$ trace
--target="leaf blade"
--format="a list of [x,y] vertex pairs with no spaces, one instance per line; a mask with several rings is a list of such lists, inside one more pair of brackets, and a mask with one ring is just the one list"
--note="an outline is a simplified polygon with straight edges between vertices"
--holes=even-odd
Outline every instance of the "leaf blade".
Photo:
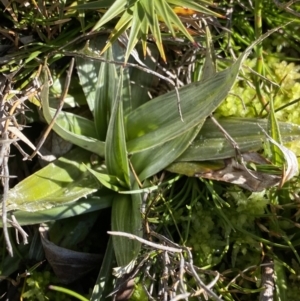
[[196,126],[201,123],[218,107],[228,94],[236,79],[242,64],[254,47],[264,39],[277,30],[277,28],[266,33],[253,43],[243,52],[235,63],[230,67],[205,80],[188,85],[179,90],[180,96],[180,106],[183,118],[183,123],[180,119],[177,106],[178,106],[175,90],[160,96],[136,109],[128,116],[126,126],[128,137],[127,149],[131,154],[145,150],[164,143],[177,137],[186,131]]
[[[95,127],[99,138],[103,141],[105,141],[110,116],[114,100],[115,100],[116,94],[115,88],[118,84],[116,68],[114,64],[106,63],[102,62],[100,68],[96,88],[95,102],[94,107],[95,107],[94,118]],[[104,57],[109,60],[113,60],[112,48],[108,50],[110,51],[105,52]]]
[[[112,231],[120,231],[134,234],[141,237],[142,235],[141,217],[140,210],[141,199],[140,195],[117,195],[113,201],[112,210]],[[122,237],[113,236],[112,238],[117,262],[119,266],[124,266],[130,263],[138,254],[142,245],[137,241]]]
[[18,184],[8,192],[7,210],[20,210],[33,212],[43,210],[50,209],[56,206],[60,206],[70,202],[73,202],[79,199],[97,191],[101,187],[89,174],[85,166],[90,166],[89,157],[89,153],[82,149],[76,148],[63,157],[60,158],[27,178]]
[[[230,158],[235,156],[236,154],[234,149],[223,134],[214,124],[209,118],[205,122],[198,135],[193,142],[181,156],[176,160],[181,162],[196,161],[205,161]],[[229,118],[219,119],[218,121],[221,125],[230,135],[238,145],[241,152],[257,151],[257,150],[262,149],[265,136],[261,129],[267,130],[268,126],[268,121],[265,119]],[[299,139],[300,131],[300,127],[297,125],[280,122],[279,125],[283,142],[289,142]]]
[[108,127],[106,138],[105,149],[105,158],[107,169],[109,174],[114,175],[126,183],[129,188],[130,186],[130,176],[129,165],[127,155],[126,140],[125,136],[124,121],[123,111],[122,96],[122,87],[123,81],[122,70],[121,70],[119,79],[118,90],[116,94],[116,98],[114,104]]
[[[92,31],[96,31],[97,30],[105,24],[114,18],[122,12],[122,11],[126,10],[126,5],[127,1],[125,0],[117,0],[113,2],[113,3],[98,22],[95,24],[92,30]],[[107,5],[103,6],[106,7],[106,6]],[[83,6],[79,7],[82,8],[82,7]]]
[[183,133],[182,135],[171,140],[162,145],[160,145],[142,152],[137,153],[132,155],[131,161],[136,173],[139,177],[139,180],[142,181],[157,173],[163,169],[177,159],[186,149],[193,140],[201,128],[201,123],[199,126],[192,129],[188,131]]
[[[71,116],[76,117],[72,114],[60,113],[58,119],[53,126],[53,130],[60,136],[67,141],[79,146],[85,149],[95,153],[102,157],[104,156],[104,147],[105,143],[96,139],[92,137],[87,136],[74,133],[66,128],[65,128],[59,124],[60,121],[64,122],[66,120],[61,116]],[[41,96],[43,115],[45,119],[48,123],[51,123],[53,116],[49,107],[49,85],[47,72],[48,71],[44,70],[44,75],[45,79],[43,87],[41,92]],[[69,128],[69,123],[68,126]]]

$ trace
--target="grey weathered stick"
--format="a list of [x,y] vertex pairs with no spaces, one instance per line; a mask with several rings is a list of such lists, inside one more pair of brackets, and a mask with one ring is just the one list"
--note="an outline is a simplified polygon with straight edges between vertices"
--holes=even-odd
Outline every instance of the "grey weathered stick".
[[184,250],[181,249],[170,247],[154,243],[146,240],[135,235],[128,233],[117,231],[108,231],[107,233],[111,235],[121,236],[126,237],[130,239],[136,240],[142,243],[152,247],[156,249],[161,250],[178,253],[180,253]]
[[[9,144],[2,146],[3,153],[2,166],[2,170],[3,176],[2,180],[3,186],[2,207],[2,216],[3,232],[7,250],[10,256],[13,257],[13,251],[7,227],[7,217],[6,204],[9,187],[9,177],[8,160],[8,156],[10,148]],[[8,132],[3,132],[2,136],[4,140],[8,140]]]
[[299,2],[299,0],[298,1],[296,0],[292,0],[286,3],[281,3],[281,2],[277,0],[273,0],[273,1],[277,7],[288,12],[289,13],[295,15],[296,17],[300,17],[300,14],[294,10],[290,8],[291,5],[297,2]]
[[186,265],[189,269],[197,283],[209,296],[215,300],[220,301],[224,301],[215,294],[207,285],[205,285],[196,272],[193,265],[193,262],[187,262]]
[[[183,281],[184,271],[185,260],[183,254],[180,254],[180,258],[179,273],[179,277],[180,289],[183,295],[187,294],[186,293],[185,286]],[[183,298],[184,299],[188,300],[188,296]]]
[[184,299],[187,300],[187,298],[189,298],[191,294],[189,293],[184,293],[177,295],[177,296],[171,299],[171,301],[176,301]]
[[19,244],[18,234],[19,232],[22,237],[23,241],[24,244],[28,244],[28,238],[27,240],[28,235],[23,229],[18,222],[13,214],[11,216],[11,220],[8,220],[9,223],[16,229],[16,233],[17,241]]
[[264,263],[261,268],[261,286],[265,289],[263,290],[262,290],[259,297],[259,301],[273,301],[274,289],[274,264],[272,259],[268,257],[265,257],[264,262],[263,260]]
[[195,270],[193,263],[193,258],[191,252],[188,248],[184,248],[188,254],[189,262],[186,263],[186,265],[189,269],[197,283],[204,291],[214,299],[218,301],[222,301],[222,299],[217,296],[216,293],[215,293],[206,286],[200,278]]
[[244,168],[245,171],[253,178],[258,180],[258,177],[253,174],[247,167],[244,161],[239,147],[235,140],[231,137],[229,133],[222,127],[220,123],[216,120],[212,114],[211,113],[210,117],[213,122],[220,130],[224,135],[225,137],[235,150],[236,158],[238,158],[240,159],[240,163]]

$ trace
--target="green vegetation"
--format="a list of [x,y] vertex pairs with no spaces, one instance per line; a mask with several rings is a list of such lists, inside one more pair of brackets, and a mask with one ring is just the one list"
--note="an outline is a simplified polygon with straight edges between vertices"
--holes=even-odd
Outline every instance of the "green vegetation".
[[[298,158],[300,153],[300,108],[299,41],[300,3],[259,0],[219,1],[216,5],[209,1],[183,0],[110,0],[73,2],[67,1],[1,2],[0,46],[1,136],[2,216],[0,294],[12,300],[106,300],[107,296],[123,300],[223,300],[296,301],[299,295],[300,255]],[[267,300],[265,289],[271,292]]]

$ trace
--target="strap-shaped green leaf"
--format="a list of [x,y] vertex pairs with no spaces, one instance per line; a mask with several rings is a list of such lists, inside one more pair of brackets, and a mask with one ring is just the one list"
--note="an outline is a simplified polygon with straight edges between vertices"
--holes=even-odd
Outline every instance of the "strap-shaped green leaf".
[[[209,119],[207,119],[198,135],[193,142],[181,156],[176,161],[205,161],[229,158],[236,156],[235,150],[228,140],[216,125]],[[230,118],[218,119],[219,123],[234,140],[237,144],[241,152],[257,151],[263,147],[263,142],[266,138],[261,129],[267,130],[268,124],[268,120],[264,119]],[[300,126],[298,125],[281,122],[279,122],[279,126],[283,142],[288,142],[296,140],[299,140],[300,134]]]
[[[81,86],[86,98],[90,110],[94,115],[94,108],[96,100],[96,93],[97,89],[96,88],[101,62],[84,58],[78,57],[77,56],[76,61],[77,72]],[[106,42],[107,36],[98,36],[97,39],[91,39],[89,43],[85,45],[85,46],[80,52],[88,55],[92,55],[97,56],[99,55],[98,51],[104,47]]]
[[[110,194],[106,191],[103,195],[83,197],[83,198],[75,202],[69,203],[65,205],[62,205],[48,209],[37,211],[31,212],[18,210],[13,213],[16,218],[18,222],[21,226],[38,224],[67,218],[77,216],[83,214],[100,210],[106,208],[111,207],[112,205],[113,193]],[[2,227],[2,221],[0,221],[0,227]]]
[[75,6],[78,9],[90,9],[109,8],[93,28],[93,32],[97,30],[119,15],[122,15],[112,34],[109,39],[109,41],[103,50],[103,52],[108,49],[119,36],[128,28],[132,25],[130,37],[125,57],[125,62],[127,61],[132,49],[134,48],[139,38],[141,38],[143,42],[143,48],[146,49],[148,30],[150,29],[156,44],[163,60],[166,61],[166,58],[163,47],[159,19],[165,23],[174,36],[175,32],[174,27],[181,32],[192,42],[195,41],[174,11],[172,10],[172,6],[175,5],[197,11],[202,13],[219,17],[223,17],[223,16],[207,8],[211,3],[208,1],[201,1],[204,5],[195,3],[195,1],[185,0],[175,1],[177,0],[132,0],[134,1],[118,0],[114,1],[102,0]]
[[141,6],[140,2],[136,2],[134,6],[133,7],[133,14],[131,26],[130,33],[126,49],[125,58],[125,62],[126,64],[128,57],[129,59],[130,54],[133,50],[137,44],[140,32],[141,25],[143,21],[146,17],[145,18],[145,13],[142,6]]
[[[130,195],[120,194],[115,197],[113,201],[112,210],[112,231],[120,231],[133,234],[138,236],[142,236],[142,229],[140,208],[141,200],[140,194]],[[138,254],[140,250],[140,243],[137,241],[122,237],[113,236],[113,241],[114,249],[118,265],[120,266],[124,266],[130,263]]]
[[[126,9],[127,1],[128,0],[117,0],[115,1],[110,1],[109,5],[108,2],[107,4],[108,1],[98,1],[97,5],[98,4],[99,4],[98,8],[104,7],[108,7],[109,6],[109,8],[108,10],[101,19],[97,22],[93,28],[93,31],[95,31],[102,27],[105,24],[114,18]],[[84,8],[88,8],[87,4],[83,5],[77,7]]]
[[132,154],[138,152],[146,150],[162,144],[175,138],[199,124],[203,124],[204,120],[217,108],[228,94],[235,81],[243,61],[247,58],[253,47],[277,29],[270,31],[252,44],[246,50],[232,66],[221,72],[205,80],[188,85],[179,90],[180,98],[180,108],[183,118],[182,123],[178,110],[178,106],[176,92],[172,91],[156,98],[146,103],[135,110],[128,116],[126,126],[128,138],[127,146],[128,152]]
[[[71,113],[70,112],[62,111],[58,116],[56,120],[56,123],[67,131],[80,136],[86,136],[97,139],[97,134],[95,130],[95,126],[93,121],[83,117],[82,116]],[[49,108],[52,117],[55,113],[57,109]]]
[[179,115],[175,91],[170,92],[155,99],[141,106],[129,115],[126,124],[128,136],[128,142],[127,147],[129,153],[135,153],[162,144],[179,136],[183,133],[203,122],[219,105],[228,94],[237,76],[240,66],[242,60],[240,58],[232,67],[227,69],[204,81],[190,84],[179,90],[180,98],[180,106],[184,122],[182,122]]
[[[154,37],[156,45],[158,49],[163,60],[166,61],[166,58],[162,42],[161,32],[159,22],[158,17],[154,8],[154,1],[156,0],[145,0],[140,2],[143,4],[146,2],[149,2],[149,6],[145,5],[144,6],[144,8],[147,8],[147,16],[149,24],[149,27]],[[144,33],[142,34],[146,34],[148,33]],[[150,10],[149,8],[150,5]]]
[[[117,88],[116,99],[114,102],[106,137],[105,156],[105,160],[108,173],[115,176],[126,183],[127,189],[131,189],[129,164],[127,156],[126,140],[125,135],[122,97],[123,71],[121,68],[120,73],[119,83]],[[140,207],[141,199],[140,195],[125,196],[117,195],[116,196],[113,201],[112,210],[112,229],[115,231],[122,231],[141,236],[141,218]],[[126,265],[138,255],[140,248],[140,243],[120,237],[113,237],[113,244],[118,265],[122,266]],[[137,187],[137,183],[133,183],[133,187]]]
[[115,99],[106,136],[105,151],[105,160],[107,168],[109,174],[113,175],[125,182],[128,188],[130,187],[130,174],[128,161],[127,154],[125,133],[124,126],[123,106],[122,101],[122,93],[123,75],[121,70],[116,96],[116,101]]
[[[282,140],[281,135],[279,124],[276,118],[273,99],[271,97],[270,102],[270,110],[268,118],[269,123],[268,124],[268,132],[269,134],[277,143],[282,144]],[[271,152],[270,156],[272,157],[268,159],[271,159],[272,163],[276,165],[277,166],[283,166],[285,162],[285,159],[281,149],[275,144],[270,141],[266,141],[267,145]]]
[[[72,122],[75,124],[81,124],[83,127],[83,118],[73,114],[69,113],[60,113],[59,117],[53,126],[53,130],[61,137],[67,141],[72,143],[85,149],[95,153],[102,157],[104,156],[104,147],[105,143],[94,138],[95,127],[92,132],[92,127],[90,123],[87,130],[72,127]],[[43,115],[47,122],[50,123],[53,117],[52,113],[49,107],[49,89],[48,76],[46,71],[44,69],[44,84],[41,93],[41,99],[42,103]],[[77,134],[78,131],[86,133],[90,132],[86,135]],[[85,124],[89,124],[88,123],[85,119]],[[63,122],[64,126],[61,125]],[[70,131],[70,127],[72,128]]]
[[179,30],[192,42],[194,42],[194,38],[190,35],[188,31],[179,18],[174,12],[171,8],[169,4],[165,1],[158,0],[154,0],[155,2],[155,7],[158,13],[162,18],[174,37],[176,36],[176,34],[174,30],[174,26],[177,30]]
[[110,237],[108,242],[107,245],[105,253],[101,266],[96,282],[94,286],[92,294],[90,298],[90,301],[102,301],[106,300],[107,295],[113,290],[113,279],[112,270],[115,265],[115,256],[113,248],[112,237]]
[[[112,108],[116,95],[116,88],[118,85],[118,80],[117,76],[116,67],[114,64],[105,63],[101,63],[96,88],[94,119],[95,126],[98,136],[100,140],[105,141],[106,137],[107,130]],[[105,58],[109,60],[114,60],[111,47],[104,55]]]
[[136,174],[138,174],[140,181],[142,181],[151,176],[157,173],[176,160],[186,149],[194,139],[201,127],[201,125],[199,125],[185,132],[181,135],[163,144],[147,150],[132,155],[131,159],[130,159],[135,170]]
[[107,172],[103,171],[101,172],[93,170],[95,169],[89,168],[88,169],[90,172],[101,184],[109,189],[117,192],[123,189],[128,187],[127,186],[126,183],[121,181],[120,179],[115,176],[107,174]]
[[[116,75],[120,67],[110,63],[106,63],[102,61],[93,60],[89,58],[77,57],[76,60],[77,71],[82,89],[84,92],[90,110],[95,117],[95,128],[98,134],[98,138],[104,141],[106,136],[107,127],[113,101],[115,98],[115,93],[118,83]],[[103,35],[96,38],[91,39],[87,45],[79,53],[95,56],[95,58],[100,57],[99,52],[105,45],[108,36]],[[114,43],[109,51],[104,54],[104,59],[123,62],[125,50],[123,46],[119,43]],[[126,114],[131,110],[129,76],[129,69],[124,70],[123,101],[124,111]]]
[[[119,20],[115,27],[114,31],[110,34],[109,39],[107,43],[103,49],[101,50],[101,54],[103,53],[117,41],[124,32],[128,28],[131,26],[132,22],[132,18],[133,18],[132,14],[127,11],[125,11]],[[128,57],[127,58],[126,56],[125,61],[127,61]]]
[[87,171],[86,166],[90,166],[89,159],[90,155],[87,151],[77,148],[70,152],[64,157],[60,158],[39,171],[28,177],[8,192],[7,210],[19,210],[32,212],[49,209],[58,206],[64,205],[67,203],[73,202],[98,190],[100,186],[90,173]]

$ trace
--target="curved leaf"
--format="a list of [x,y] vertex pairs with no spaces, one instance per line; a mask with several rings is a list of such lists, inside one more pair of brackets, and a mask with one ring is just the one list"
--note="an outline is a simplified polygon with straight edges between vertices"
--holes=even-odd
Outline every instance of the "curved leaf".
[[99,182],[101,184],[107,188],[114,191],[119,192],[121,189],[121,187],[126,187],[126,183],[121,181],[120,179],[115,176],[111,175],[109,175],[103,171],[104,172],[100,172],[87,167],[87,168],[89,171]]
[[65,156],[58,159],[32,175],[28,177],[13,188],[8,191],[7,210],[19,210],[33,212],[49,209],[58,206],[64,205],[67,203],[73,202],[79,199],[97,191],[101,187],[87,170],[85,165],[90,166],[90,154],[86,151],[80,148],[76,148]]
[[[96,87],[95,104],[94,119],[96,130],[98,134],[99,139],[105,141],[108,125],[109,120],[111,113],[112,108],[116,95],[116,88],[118,84],[116,68],[114,64],[102,63],[99,71],[97,83]],[[105,58],[111,60],[113,59],[112,51],[111,49],[104,54]]]
[[[59,206],[44,210],[31,212],[18,210],[13,213],[16,218],[18,222],[21,226],[37,224],[49,222],[76,216],[83,214],[100,210],[106,208],[111,207],[113,195],[105,193],[107,195],[99,196],[94,196],[88,197],[66,205]],[[0,227],[2,227],[2,221],[0,221]]]
[[[109,37],[109,39],[105,46],[101,51],[101,55],[102,54],[118,40],[126,30],[127,29],[131,26],[132,22],[132,14],[127,12],[126,10],[116,25],[114,30],[112,32]],[[126,57],[125,59],[125,63],[127,61],[128,57]]]
[[146,103],[138,108],[128,115],[126,127],[128,138],[127,148],[129,153],[133,154],[160,145],[177,137],[199,124],[203,124],[204,120],[217,108],[228,94],[236,79],[240,68],[243,62],[251,52],[252,48],[276,30],[275,29],[268,32],[259,39],[250,45],[234,64],[230,67],[205,80],[188,85],[179,90],[180,98],[180,109],[183,117],[183,121],[181,121],[177,105],[178,107],[176,92],[172,91],[156,98]]
[[[213,15],[219,17],[223,17],[223,16],[210,10],[206,6],[199,4],[193,2],[195,1],[185,0],[176,1],[174,0],[135,0],[131,1],[121,0],[117,0],[112,3],[105,1],[97,1],[91,4],[78,5],[77,8],[84,9],[91,9],[109,7],[100,20],[96,24],[93,29],[94,32],[112,20],[119,15],[123,13],[111,36],[110,35],[109,41],[102,51],[104,52],[127,28],[132,27],[125,58],[125,62],[127,61],[132,49],[134,48],[139,38],[142,38],[144,49],[147,43],[148,30],[150,29],[155,42],[164,61],[166,61],[166,57],[163,49],[159,19],[160,20],[165,23],[169,30],[175,35],[174,27],[190,40],[194,44],[194,40],[186,28],[173,10],[173,5],[177,5],[188,9],[192,9],[203,14]],[[211,3],[207,1],[201,1],[206,5],[211,5]]]
[[[67,141],[72,143],[85,149],[95,153],[102,157],[104,156],[104,147],[105,143],[94,138],[90,136],[96,130],[89,132],[87,136],[85,135],[77,134],[70,130],[70,124],[61,116],[67,116],[71,119],[76,120],[79,123],[83,121],[82,117],[77,119],[76,115],[64,113],[60,113],[60,117],[58,117],[58,121],[53,125],[53,130],[60,136]],[[50,123],[53,117],[52,113],[49,107],[49,89],[48,76],[46,71],[44,71],[45,81],[41,93],[41,99],[42,103],[43,115],[47,122]],[[61,122],[65,123],[66,128],[60,125],[60,121]],[[88,129],[91,130],[91,123]],[[80,131],[84,131],[81,128]]]
[[[141,30],[145,28],[146,30],[150,29],[152,33],[155,40],[156,45],[163,60],[166,61],[166,57],[164,51],[162,43],[161,32],[160,30],[158,17],[155,10],[155,0],[145,0],[141,1],[141,3],[145,11],[147,17],[147,21],[145,21],[145,23],[147,22],[148,26],[145,25],[147,24],[143,24],[143,27],[141,27]],[[143,39],[142,39],[145,45],[147,44],[146,38],[148,34],[148,32],[142,32],[141,35]]]
[[[110,3],[111,5],[107,11],[102,17],[95,25],[93,28],[93,31],[95,31],[102,27],[105,24],[110,21],[122,12],[127,9],[127,0],[118,0],[114,1],[111,1]],[[98,8],[107,7],[107,3],[104,2],[98,1],[99,6],[98,7]],[[86,5],[82,5],[77,7],[83,8],[87,8],[87,6]]]
[[115,176],[126,183],[129,188],[130,186],[130,174],[126,146],[123,111],[122,96],[123,75],[121,71],[119,82],[117,89],[116,98],[114,102],[106,137],[105,150],[105,160],[108,172],[110,174]]
[[[198,135],[189,147],[176,161],[205,161],[235,157],[236,153],[235,150],[228,140],[216,125],[209,119],[207,119]],[[268,120],[264,119],[230,118],[218,119],[220,124],[236,142],[241,152],[257,151],[262,148],[262,144],[266,137],[261,128],[267,131],[268,125]],[[300,132],[300,126],[283,122],[279,122],[279,126],[283,142],[288,142],[296,140],[299,140]]]
[[[82,89],[84,93],[91,112],[94,113],[94,109],[96,97],[96,88],[101,62],[93,60],[83,58],[79,57],[76,57],[76,62],[77,72]],[[105,36],[100,36],[95,39],[93,39],[80,51],[87,54],[91,53],[95,56],[99,55],[97,51],[105,46],[106,38]]]
[[[156,0],[155,1],[155,7],[157,11],[159,16],[163,19],[168,28],[171,32],[174,38],[176,35],[174,28],[175,28],[181,32],[192,42],[194,42],[194,38],[190,35],[188,31],[174,11],[172,9],[169,4],[164,1]],[[183,5],[182,3],[181,6]]]
[[180,106],[184,122],[181,121],[177,107],[176,92],[172,91],[168,93],[158,97],[134,110],[128,117],[126,125],[128,136],[128,142],[127,147],[129,153],[134,153],[145,150],[164,143],[180,135],[184,132],[194,127],[201,122],[203,123],[207,116],[209,116],[218,106],[228,94],[237,76],[240,67],[241,59],[230,68],[218,73],[213,77],[201,82],[197,82],[186,86],[179,90],[180,98]]
[[187,148],[194,139],[201,127],[201,125],[196,127],[169,141],[164,144],[155,147],[142,152],[137,153],[132,155],[130,159],[137,175],[138,175],[140,182],[151,176],[157,173],[176,160]]
[[[62,111],[58,116],[56,120],[56,123],[67,131],[68,131],[74,134],[82,136],[86,136],[97,139],[97,134],[95,128],[94,122],[90,120],[79,115],[74,114],[69,112]],[[50,107],[49,111],[52,117],[55,114],[56,110],[51,108]]]
[[[142,233],[141,215],[140,210],[141,198],[140,194],[132,195],[124,195],[117,195],[113,201],[112,210],[112,231],[120,231],[134,234],[141,237]],[[141,245],[138,241],[130,240],[128,238],[113,236],[112,238],[117,262],[119,266],[125,266],[137,256],[140,250]]]
[[127,62],[126,58],[128,58],[135,47],[138,41],[138,37],[140,32],[140,29],[144,19],[145,19],[145,13],[140,3],[141,2],[136,2],[133,9],[133,13],[129,38],[128,41],[125,56],[125,63]]

